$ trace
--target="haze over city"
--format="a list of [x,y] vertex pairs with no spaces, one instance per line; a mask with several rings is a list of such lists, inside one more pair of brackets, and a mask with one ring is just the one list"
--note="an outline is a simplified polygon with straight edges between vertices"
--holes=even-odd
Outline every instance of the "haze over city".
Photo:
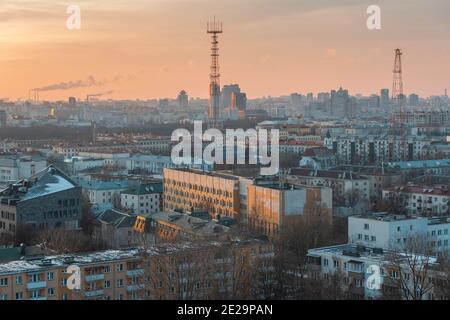
[[114,91],[106,97],[116,99],[143,99],[176,96],[181,89],[185,89],[191,97],[208,97],[209,47],[210,38],[205,31],[206,23],[215,13],[224,23],[224,33],[220,38],[221,83],[239,83],[251,98],[266,96],[288,95],[292,92],[319,92],[344,87],[353,94],[360,93],[368,95],[378,92],[380,88],[392,86],[393,48],[401,47],[403,51],[403,75],[406,94],[414,92],[422,96],[439,95],[449,86],[450,62],[450,21],[448,17],[450,2],[446,0],[427,1],[415,0],[376,1],[381,6],[382,29],[370,31],[366,27],[366,9],[373,1],[359,0],[323,1],[315,0],[285,0],[273,1],[263,0],[173,1],[157,0],[148,1],[130,0],[92,1],[80,0],[75,2],[81,7],[82,21],[81,30],[69,31],[66,27],[68,1],[55,0],[35,1],[1,0],[0,9],[0,97],[26,100],[29,89],[45,87],[64,82],[81,82],[86,84],[77,89],[49,90],[40,94],[43,100],[65,100],[69,95],[82,98],[94,88],[96,92]]

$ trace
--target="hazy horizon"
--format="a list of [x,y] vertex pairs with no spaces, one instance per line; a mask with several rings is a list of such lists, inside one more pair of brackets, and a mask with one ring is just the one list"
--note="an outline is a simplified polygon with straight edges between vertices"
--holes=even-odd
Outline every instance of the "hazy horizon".
[[[210,53],[210,37],[206,33],[206,22],[216,15],[224,24],[224,32],[220,37],[221,84],[238,83],[250,99],[259,97],[288,95],[293,92],[321,92],[344,87],[354,94],[360,93],[366,95],[378,93],[381,88],[391,88],[395,47],[403,49],[404,93],[408,94],[414,92],[422,96],[441,95],[450,87],[450,22],[448,18],[450,4],[448,0],[425,1],[421,0],[374,1],[358,0],[244,0],[189,0],[112,0],[100,3],[92,0],[75,0],[71,2],[55,0],[43,0],[38,3],[31,0],[3,0],[0,9],[0,98],[27,99],[29,89],[42,88],[48,90],[40,93],[40,100],[66,100],[68,96],[83,98],[88,94],[114,91],[104,98],[129,99],[175,98],[180,90],[186,90],[190,97],[207,98],[208,92]],[[369,31],[366,27],[366,8],[374,3],[381,7],[382,30]],[[81,30],[69,31],[66,27],[67,14],[66,9],[69,4],[78,4],[81,8]],[[54,90],[61,83],[74,83],[79,81],[78,89]]]

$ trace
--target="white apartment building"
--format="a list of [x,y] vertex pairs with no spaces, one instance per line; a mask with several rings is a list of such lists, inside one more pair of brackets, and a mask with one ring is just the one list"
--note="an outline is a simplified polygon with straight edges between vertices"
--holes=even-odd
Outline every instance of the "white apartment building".
[[158,212],[162,210],[162,196],[163,192],[162,183],[151,183],[147,184],[142,184],[136,187],[132,188],[126,190],[121,193],[121,206],[127,209],[132,210],[132,213],[137,215],[142,214],[149,214]]
[[47,166],[46,159],[38,155],[25,156],[15,155],[2,155],[0,158],[0,185],[6,185],[14,182],[19,180],[28,178],[40,171],[44,170]]
[[431,144],[432,140],[423,138],[413,137],[403,137],[384,135],[385,136],[375,135],[344,135],[346,136],[329,137],[325,139],[325,145],[336,153],[338,160],[340,164],[357,164],[361,165],[370,164],[375,164],[383,162],[404,161],[409,161],[422,159],[427,153],[428,148]]
[[419,217],[409,217],[384,213],[372,213],[372,214],[361,216],[353,216],[348,218],[348,241],[355,244],[386,249],[399,249],[403,248],[411,237],[418,236],[428,237],[434,252],[439,253],[450,250],[449,242],[450,238],[449,232],[450,226],[450,217],[431,218]]
[[[401,260],[394,266],[388,259],[391,254],[399,257],[399,252],[387,251],[380,248],[368,247],[350,243],[349,244],[339,245],[308,250],[308,265],[309,277],[316,279],[331,280],[334,275],[338,275],[340,281],[338,283],[344,290],[348,292],[350,299],[378,299],[382,297],[384,287],[388,292],[390,288],[398,288],[401,273],[404,282],[403,287],[413,288],[413,282],[418,276],[413,275],[407,259]],[[446,292],[442,292],[439,284],[446,280],[447,275],[439,271],[437,259],[431,257],[427,257],[416,255],[418,263],[416,269],[426,268],[421,265],[419,261],[426,261],[428,265],[428,274],[425,286],[429,286],[424,294],[421,298],[424,300],[441,299],[448,299]],[[376,271],[378,276],[374,276]]]

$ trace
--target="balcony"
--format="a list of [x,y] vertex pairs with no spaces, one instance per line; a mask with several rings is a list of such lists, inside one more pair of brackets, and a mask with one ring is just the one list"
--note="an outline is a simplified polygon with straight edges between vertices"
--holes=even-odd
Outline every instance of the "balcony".
[[47,287],[47,285],[46,281],[39,281],[35,282],[31,282],[27,283],[27,289],[32,290],[38,289],[42,289]]
[[85,279],[87,282],[91,282],[96,281],[103,280],[105,279],[105,275],[103,274],[95,274],[93,275],[87,275],[85,278]]
[[144,269],[132,269],[134,270],[129,270],[126,272],[127,276],[133,277],[134,276],[140,276],[144,275]]
[[29,300],[37,301],[42,300],[47,300],[47,297],[31,297]]
[[85,294],[86,297],[95,297],[102,296],[104,294],[104,290],[95,290],[91,291],[86,291]]
[[142,290],[146,287],[145,286],[144,284],[136,284],[132,285],[128,285],[127,287],[127,291],[130,292],[141,290]]

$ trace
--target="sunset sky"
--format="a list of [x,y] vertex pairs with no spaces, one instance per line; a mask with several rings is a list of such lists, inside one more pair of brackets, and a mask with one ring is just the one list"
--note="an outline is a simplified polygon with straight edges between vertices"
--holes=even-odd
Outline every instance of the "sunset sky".
[[[208,97],[210,39],[206,32],[206,21],[216,15],[224,24],[224,33],[220,37],[221,84],[239,83],[249,98],[289,94],[293,92],[326,91],[343,86],[353,93],[371,94],[383,87],[391,88],[394,48],[403,48],[404,85],[406,93],[416,92],[421,95],[443,94],[445,86],[450,88],[450,0],[163,0],[0,0],[0,98],[26,98],[29,89],[70,81],[91,81],[91,87],[76,89],[41,92],[41,99],[64,99],[72,95],[83,99],[86,94],[115,90],[107,97],[122,99],[173,97],[183,88],[191,97]],[[366,8],[372,4],[380,5],[382,12],[382,30],[371,31],[366,28]],[[78,4],[83,12],[81,30],[69,31],[66,27],[67,14],[66,9],[69,4]]]

